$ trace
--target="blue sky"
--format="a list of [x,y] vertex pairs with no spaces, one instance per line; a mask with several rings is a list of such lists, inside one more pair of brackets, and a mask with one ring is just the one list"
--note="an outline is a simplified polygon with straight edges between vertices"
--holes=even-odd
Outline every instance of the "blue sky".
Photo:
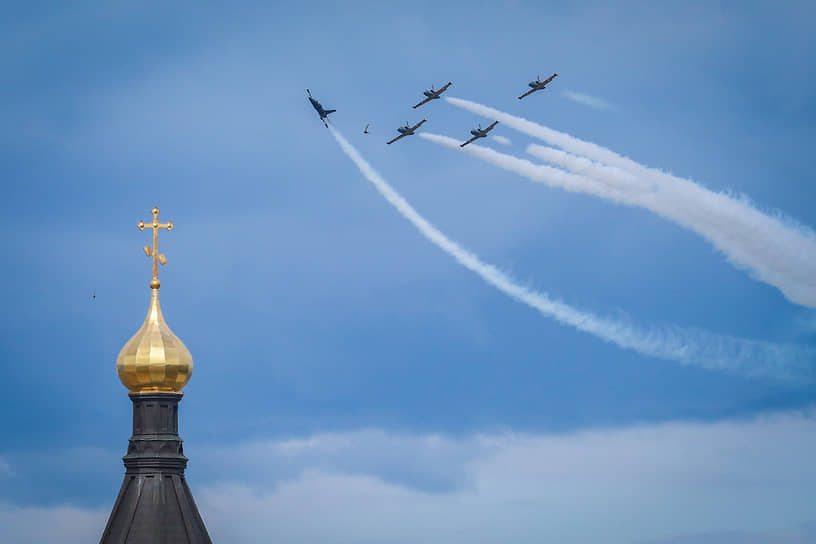
[[[448,93],[518,115],[723,192],[747,195],[758,209],[816,227],[813,139],[816,134],[816,56],[810,4],[688,2],[683,5],[527,2],[302,4],[236,3],[230,6],[85,3],[70,8],[44,2],[4,9],[0,22],[2,212],[8,221],[0,280],[7,286],[0,338],[1,399],[0,494],[0,534],[20,541],[26,516],[50,517],[78,542],[100,536],[123,475],[121,462],[130,428],[130,402],[115,373],[116,354],[145,318],[151,265],[140,249],[150,237],[134,228],[156,204],[177,227],[159,238],[169,263],[160,271],[164,317],[194,355],[195,369],[182,405],[181,432],[190,461],[188,477],[212,534],[227,542],[253,542],[252,531],[274,534],[277,515],[293,521],[276,534],[294,541],[383,541],[389,530],[420,541],[457,541],[441,519],[459,519],[463,539],[576,542],[699,543],[725,540],[769,542],[783,534],[815,535],[811,461],[815,424],[813,383],[714,371],[639,354],[548,319],[502,294],[427,241],[376,192],[320,123],[304,96],[306,87],[334,113],[330,121],[383,177],[443,233],[524,284],[580,309],[644,327],[676,327],[809,350],[816,346],[816,313],[734,266],[705,239],[644,209],[544,186],[414,136],[387,147],[398,125],[428,117],[427,131],[462,139],[482,118],[440,100],[412,111],[424,88],[454,81]],[[501,124],[494,132],[512,143],[483,145],[532,161],[526,145],[541,142]],[[529,79],[560,73],[548,90],[516,101]],[[379,513],[383,528],[365,521],[383,503],[403,514]],[[345,514],[313,522],[315,504]],[[574,512],[545,522],[541,511]],[[235,471],[232,454],[246,461]]]

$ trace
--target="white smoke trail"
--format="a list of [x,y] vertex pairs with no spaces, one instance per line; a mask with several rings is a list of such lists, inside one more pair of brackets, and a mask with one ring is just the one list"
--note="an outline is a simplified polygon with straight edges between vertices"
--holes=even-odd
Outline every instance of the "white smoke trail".
[[639,193],[652,191],[656,189],[655,185],[639,178],[629,172],[616,167],[610,166],[556,149],[530,143],[527,148],[528,153],[551,164],[563,167],[576,174],[586,176],[604,183],[621,189],[628,193]]
[[496,135],[492,137],[493,140],[500,144],[505,145],[510,145],[511,141],[506,137],[500,135]]
[[509,296],[537,310],[543,315],[617,345],[647,355],[713,369],[741,372],[749,376],[765,376],[779,379],[812,382],[815,377],[808,364],[816,358],[816,350],[754,341],[715,335],[704,331],[679,329],[675,327],[643,330],[622,321],[599,317],[554,300],[547,295],[522,286],[492,265],[484,263],[474,254],[448,238],[424,218],[400,195],[363,159],[359,153],[334,127],[330,126],[331,133],[342,149],[386,200],[391,204],[429,240],[488,283]]
[[788,218],[772,217],[753,207],[747,199],[709,190],[695,183],[640,164],[605,148],[489,107],[465,100],[448,97],[447,101],[456,106],[501,122],[515,129],[573,153],[616,168],[616,175],[598,165],[590,168],[573,157],[542,146],[527,148],[533,153],[542,158],[621,189],[621,170],[641,181],[630,188],[638,193],[626,196],[628,204],[643,206],[700,234],[725,255],[730,262],[738,268],[749,271],[752,276],[779,289],[791,302],[816,308],[816,233]]
[[608,184],[580,175],[571,173],[546,165],[534,164],[528,160],[519,158],[474,144],[461,148],[459,141],[445,136],[429,133],[419,133],[421,138],[470,155],[525,177],[534,181],[575,192],[592,194],[622,202],[625,202],[626,195],[625,191],[632,182],[629,178],[623,178],[618,186]]

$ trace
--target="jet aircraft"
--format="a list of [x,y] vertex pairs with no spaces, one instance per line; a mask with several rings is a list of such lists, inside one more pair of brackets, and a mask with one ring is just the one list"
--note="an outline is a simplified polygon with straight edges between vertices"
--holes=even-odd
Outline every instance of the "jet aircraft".
[[328,128],[327,119],[328,115],[337,111],[334,109],[330,109],[328,110],[324,109],[320,102],[312,97],[309,89],[307,89],[308,98],[314,108],[317,112],[321,120],[326,128]]
[[416,105],[412,106],[413,110],[427,103],[432,100],[440,98],[440,95],[453,83],[449,82],[438,90],[434,90],[433,84],[430,90],[427,90],[422,93],[427,97]]
[[368,129],[370,125],[370,122],[368,125],[367,123],[364,129],[364,132],[362,133],[367,134],[369,133]]
[[535,81],[528,83],[528,85],[532,89],[516,98],[522,99],[536,91],[544,89],[548,83],[550,83],[559,74],[555,73],[545,80],[541,81],[539,76]]
[[484,129],[482,129],[480,125],[476,128],[471,130],[470,133],[474,136],[467,141],[461,144],[460,147],[463,147],[476,140],[480,138],[486,137],[487,133],[491,131],[498,123],[498,121],[494,121],[493,123]]
[[385,143],[389,144],[389,145],[406,136],[413,135],[415,130],[421,126],[422,124],[426,122],[426,118],[421,121],[412,127],[407,123],[403,126],[396,128],[400,135],[393,139]]

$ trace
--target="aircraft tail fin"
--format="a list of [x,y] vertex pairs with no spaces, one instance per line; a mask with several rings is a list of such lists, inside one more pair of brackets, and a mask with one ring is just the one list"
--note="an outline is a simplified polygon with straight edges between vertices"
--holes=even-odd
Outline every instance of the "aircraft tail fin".
[[326,110],[325,112],[327,115],[333,113],[337,111],[336,109],[329,109],[331,110]]

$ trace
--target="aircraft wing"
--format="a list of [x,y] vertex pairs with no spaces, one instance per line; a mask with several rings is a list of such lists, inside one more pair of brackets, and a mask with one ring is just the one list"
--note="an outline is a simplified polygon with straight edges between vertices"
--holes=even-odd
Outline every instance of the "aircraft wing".
[[553,75],[548,78],[543,82],[542,81],[541,87],[545,86],[553,80],[553,79],[558,75],[554,73]]
[[495,121],[485,129],[484,130],[482,133],[482,134],[486,134],[490,131],[500,122],[497,121]]
[[525,93],[518,97],[516,98],[521,99],[522,99],[527,96],[538,90],[542,88],[541,86],[536,86],[538,87],[533,88]]
[[438,91],[437,95],[439,95],[445,91],[452,83],[453,82],[448,82],[448,83],[441,87]]
[[426,119],[424,119],[412,127],[411,128],[411,134],[413,134],[413,132],[423,124],[426,122]]
[[411,135],[408,133],[403,133],[405,134],[401,134],[393,139],[387,142],[385,142],[389,145],[397,141],[406,136]]
[[414,109],[418,108],[418,107],[427,103],[434,99],[432,98],[434,97],[427,97],[419,103],[411,107]]
[[460,145],[460,148],[462,148],[480,138],[480,136],[474,136],[468,140]]

